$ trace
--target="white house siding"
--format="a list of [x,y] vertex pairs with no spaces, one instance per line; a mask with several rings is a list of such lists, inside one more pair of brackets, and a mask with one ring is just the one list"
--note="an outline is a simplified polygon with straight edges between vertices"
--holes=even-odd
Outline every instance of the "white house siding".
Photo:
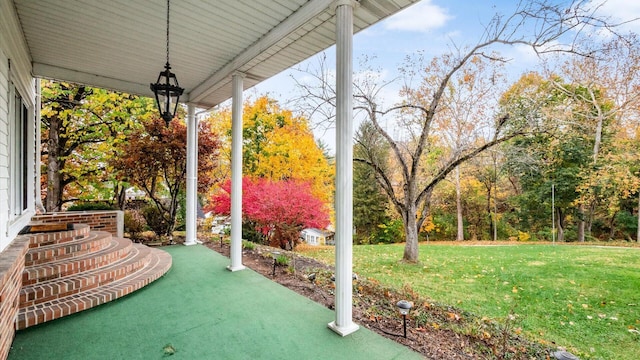
[[35,119],[35,92],[34,81],[31,75],[31,61],[14,8],[12,1],[8,0],[0,0],[0,251],[4,250],[11,242],[20,230],[27,224],[34,213],[35,173],[34,169],[37,163],[35,159],[36,149],[35,129],[36,121],[31,121],[28,126],[26,140],[29,148],[26,156],[28,168],[27,210],[17,216],[12,209],[12,199],[18,198],[13,193],[12,175],[11,165],[17,163],[14,144],[17,139],[13,138],[16,133],[13,106],[14,91],[20,94],[28,109],[29,119]]

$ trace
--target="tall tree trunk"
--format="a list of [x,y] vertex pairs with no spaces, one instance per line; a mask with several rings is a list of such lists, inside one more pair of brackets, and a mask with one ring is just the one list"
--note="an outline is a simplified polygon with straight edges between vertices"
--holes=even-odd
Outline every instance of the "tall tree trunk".
[[564,216],[561,210],[557,208],[557,240],[560,242],[565,240],[564,237],[564,221],[563,216]]
[[584,205],[581,204],[578,209],[580,218],[578,224],[577,235],[577,239],[580,243],[585,241],[585,219]]
[[406,240],[403,257],[403,260],[409,262],[414,263],[418,262],[418,231],[416,219],[417,211],[416,206],[411,202],[406,208],[405,214],[403,214],[403,219],[405,230],[405,234]]
[[638,191],[638,224],[636,237],[636,241],[640,243],[640,191]]
[[[595,132],[592,158],[593,160],[593,165],[596,167],[599,155],[599,150],[602,140],[603,123],[605,115],[603,113],[601,107],[595,105],[594,107],[598,112]],[[588,232],[591,233],[591,221],[592,215],[595,210],[595,202],[592,202],[588,208],[588,214],[585,212],[584,205],[580,204],[579,211],[581,215],[578,230],[578,242],[585,242],[585,219],[589,219],[589,223],[587,227]],[[590,91],[591,98],[594,104],[597,104],[594,93]]]
[[464,228],[462,208],[461,195],[460,173],[460,169],[459,165],[456,169],[455,183],[456,187],[456,199],[457,221],[457,236],[456,241],[464,241]]
[[56,115],[50,119],[50,127],[48,132],[47,147],[48,156],[47,159],[47,190],[45,206],[47,212],[61,211],[62,193],[62,178],[60,172],[61,167],[60,161],[59,130],[61,125],[61,121]]
[[[491,192],[492,187],[490,184],[487,188],[487,202],[486,206],[487,216],[489,224],[489,236],[491,237],[494,232],[494,225],[491,207],[491,202],[492,190]],[[495,236],[494,239],[492,240],[495,240]]]

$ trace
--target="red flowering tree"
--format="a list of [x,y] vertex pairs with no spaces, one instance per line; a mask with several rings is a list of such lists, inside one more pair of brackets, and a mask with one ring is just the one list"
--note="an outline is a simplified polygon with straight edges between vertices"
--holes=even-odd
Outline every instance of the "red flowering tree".
[[[242,201],[243,213],[243,222],[252,224],[267,240],[269,245],[285,249],[293,247],[298,243],[300,233],[305,227],[324,228],[329,224],[329,213],[322,201],[312,195],[312,188],[310,183],[290,180],[274,181],[263,179],[253,179],[245,177],[243,181],[243,197]],[[222,185],[222,190],[213,196],[207,209],[215,213],[228,215],[230,211],[230,180]]]

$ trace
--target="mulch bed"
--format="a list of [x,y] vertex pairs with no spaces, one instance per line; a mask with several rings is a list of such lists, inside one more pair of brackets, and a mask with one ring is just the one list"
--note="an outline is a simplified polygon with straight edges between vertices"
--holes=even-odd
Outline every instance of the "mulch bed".
[[[552,349],[526,340],[516,335],[513,330],[514,324],[508,321],[500,323],[486,318],[481,319],[456,308],[438,304],[421,297],[407,287],[399,291],[382,287],[375,280],[359,278],[354,283],[353,319],[356,323],[412,349],[429,359],[527,359],[551,359]],[[333,268],[325,264],[303,256],[298,253],[256,245],[254,249],[243,249],[243,264],[257,272],[306,297],[330,309],[334,308],[334,284],[332,280]],[[402,319],[394,306],[401,298],[411,301],[415,306],[407,317],[407,338],[403,337]],[[229,246],[226,242],[213,241],[204,243],[206,246],[228,257],[229,253]],[[276,266],[274,275],[274,261],[271,251],[278,251],[289,259],[289,266]],[[308,280],[310,274],[315,274],[315,281]]]

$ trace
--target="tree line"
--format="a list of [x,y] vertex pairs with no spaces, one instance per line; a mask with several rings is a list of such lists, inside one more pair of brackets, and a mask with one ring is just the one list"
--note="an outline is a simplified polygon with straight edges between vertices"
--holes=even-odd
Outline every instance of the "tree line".
[[[418,51],[399,68],[401,101],[387,106],[379,97],[382,88],[389,85],[371,68],[354,85],[354,107],[361,124],[354,137],[354,221],[358,243],[405,242],[404,260],[418,261],[418,241],[429,239],[550,239],[583,241],[590,238],[637,238],[640,195],[637,164],[640,84],[637,35],[616,33],[614,25],[594,16],[589,2],[577,1],[565,6],[542,2],[522,2],[513,14],[494,16],[477,42],[430,59]],[[124,190],[132,185],[144,190],[169,235],[175,226],[184,192],[186,163],[184,111],[166,128],[159,123],[150,99],[67,83],[45,82],[42,94],[43,173],[42,185],[47,211],[59,210],[68,202],[100,199],[124,207]],[[265,95],[244,104],[243,133],[243,173],[251,184],[266,187],[279,183],[285,188],[300,189],[320,202],[311,222],[281,214],[288,207],[273,203],[269,222],[262,217],[245,218],[246,236],[265,243],[285,244],[297,241],[296,232],[304,226],[319,226],[332,216],[333,162],[325,147],[314,140],[309,119],[332,121],[335,95],[331,73],[321,68],[307,73],[297,82],[300,94],[293,113]],[[202,203],[214,210],[224,200],[229,177],[231,120],[230,108],[221,107],[199,122],[199,191]],[[511,83],[505,75],[509,60],[496,50],[497,45],[526,46],[545,57],[545,65]],[[277,219],[294,218],[286,227],[274,225]],[[606,38],[593,35],[602,30],[610,32]]]

